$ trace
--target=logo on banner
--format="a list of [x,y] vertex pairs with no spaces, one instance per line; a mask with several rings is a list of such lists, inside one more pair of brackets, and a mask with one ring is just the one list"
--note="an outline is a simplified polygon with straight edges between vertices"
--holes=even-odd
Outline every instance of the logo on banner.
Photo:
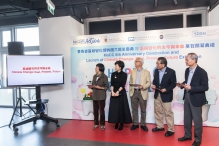
[[203,31],[196,31],[198,30],[192,32],[192,34],[193,37],[202,37],[207,35],[207,32]]
[[129,36],[128,41],[135,41],[135,38],[134,37],[130,37]]
[[167,39],[177,39],[186,37],[189,35],[186,33],[166,33],[168,34],[164,34],[164,38]]
[[73,40],[73,45],[84,44],[93,44],[100,43],[100,40],[98,39],[92,38],[88,38],[90,39],[77,39]]
[[104,43],[107,43],[108,41],[107,36],[105,36],[104,39]]
[[161,34],[159,38],[162,39],[165,37],[162,35]]
[[216,36],[214,35],[219,36],[219,29],[212,29],[207,31],[207,36]]

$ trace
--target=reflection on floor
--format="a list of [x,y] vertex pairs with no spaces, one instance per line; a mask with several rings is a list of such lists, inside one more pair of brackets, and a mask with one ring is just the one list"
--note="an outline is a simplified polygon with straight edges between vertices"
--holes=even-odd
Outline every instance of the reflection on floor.
[[[114,129],[114,125],[106,123],[106,128],[104,132],[99,128],[95,130],[92,130],[93,122],[91,121],[67,120],[59,120],[62,125],[59,129],[56,129],[56,125],[53,123],[47,123],[43,121],[38,121],[36,124],[30,123],[20,126],[18,133],[14,133],[12,128],[7,127],[0,128],[0,146],[137,146],[141,145],[148,146],[187,146],[191,145],[194,139],[194,137],[192,141],[180,142],[177,139],[182,136],[183,136],[184,132],[183,126],[175,126],[175,134],[171,137],[165,137],[164,135],[165,131],[154,133],[150,130],[156,126],[153,124],[147,124],[149,131],[145,132],[140,128],[132,131],[128,128],[132,125],[125,125],[124,130],[120,131]],[[203,133],[203,137],[202,146],[214,146],[219,144],[218,138],[219,132],[219,128],[204,127]],[[8,125],[12,114],[13,110],[8,108],[0,108],[0,112],[1,118],[0,123],[0,127],[4,125]],[[17,122],[19,119],[17,116],[13,122]],[[30,113],[26,116],[31,115]]]
[[[0,108],[0,116],[1,114],[0,123],[0,134],[0,146],[136,146],[134,145],[121,144],[113,143],[99,142],[82,140],[70,139],[66,139],[54,138],[48,137],[48,135],[56,131],[56,124],[52,123],[48,123],[39,120],[35,125],[33,123],[29,123],[18,127],[19,129],[18,133],[14,133],[13,128],[9,128],[8,126],[3,127],[1,126],[8,125],[9,123],[14,109],[10,108]],[[63,126],[71,120],[65,120],[59,119],[59,121],[62,125],[61,127]],[[16,122],[20,121],[20,117],[15,117],[13,122]],[[30,116],[33,114],[31,113],[26,115],[26,117]],[[24,113],[28,111],[29,110],[24,110],[23,109]]]
[[[173,136],[169,137],[165,137],[164,135],[166,131],[156,132],[151,132],[152,128],[156,128],[154,124],[147,124],[149,131],[147,132],[143,131],[141,128],[135,129],[137,130],[132,131],[129,129],[131,125],[125,125],[124,130],[120,131],[114,129],[114,125],[106,123],[106,127],[105,131],[103,131],[99,128],[95,130],[92,130],[93,121],[87,121],[71,120],[66,124],[56,131],[49,135],[49,137],[65,139],[71,139],[84,140],[104,142],[118,143],[138,145],[162,146],[188,146],[193,144],[194,138],[190,141],[182,142],[178,142],[180,141],[176,140],[184,135],[184,127],[182,126],[175,126],[175,133]],[[205,127],[204,126],[203,134],[203,138],[202,145],[205,146],[215,146],[215,144],[219,145],[218,137],[219,133],[219,128]],[[167,127],[164,128],[167,129]],[[194,133],[194,128],[193,131]]]

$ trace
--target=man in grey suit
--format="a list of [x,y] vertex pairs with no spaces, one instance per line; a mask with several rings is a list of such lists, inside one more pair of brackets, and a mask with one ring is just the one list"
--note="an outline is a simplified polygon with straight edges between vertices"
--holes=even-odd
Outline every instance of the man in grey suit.
[[195,53],[189,53],[186,58],[186,65],[190,67],[186,69],[185,74],[185,81],[182,83],[177,83],[177,86],[185,89],[183,99],[185,100],[184,105],[184,125],[185,135],[182,137],[177,139],[180,141],[184,141],[193,139],[192,138],[192,130],[191,132],[192,126],[192,119],[194,122],[195,130],[195,140],[192,145],[193,146],[199,146],[201,145],[202,135],[202,123],[203,125],[202,116],[202,106],[207,102],[205,93],[208,89],[208,76],[206,71],[197,65],[198,57]]

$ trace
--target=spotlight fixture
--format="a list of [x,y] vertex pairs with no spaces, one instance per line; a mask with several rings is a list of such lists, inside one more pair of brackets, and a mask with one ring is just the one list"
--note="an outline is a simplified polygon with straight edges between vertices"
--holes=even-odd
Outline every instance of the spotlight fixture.
[[95,2],[97,9],[98,11],[100,9],[98,4],[96,3]]
[[120,9],[121,11],[124,10],[124,4],[123,0],[121,0],[120,5]]
[[85,6],[86,14],[88,15],[90,13],[89,8],[88,6]]
[[71,7],[70,10],[71,16],[74,16],[75,15],[74,8]]
[[178,3],[178,1],[177,0],[173,0],[174,4],[177,5]]
[[39,12],[38,11],[35,15],[38,19],[39,20],[43,19],[42,18]]
[[158,5],[158,0],[153,1],[155,2],[155,7],[159,6]]

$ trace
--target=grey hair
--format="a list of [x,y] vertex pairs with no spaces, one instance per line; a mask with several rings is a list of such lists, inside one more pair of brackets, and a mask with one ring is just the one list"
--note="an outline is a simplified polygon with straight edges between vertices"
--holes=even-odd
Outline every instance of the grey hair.
[[196,62],[197,64],[198,60],[198,57],[196,53],[188,53],[189,56],[190,54],[190,59],[197,61]]
[[137,57],[136,60],[139,59],[141,62],[143,66],[144,62],[143,58],[139,57]]

